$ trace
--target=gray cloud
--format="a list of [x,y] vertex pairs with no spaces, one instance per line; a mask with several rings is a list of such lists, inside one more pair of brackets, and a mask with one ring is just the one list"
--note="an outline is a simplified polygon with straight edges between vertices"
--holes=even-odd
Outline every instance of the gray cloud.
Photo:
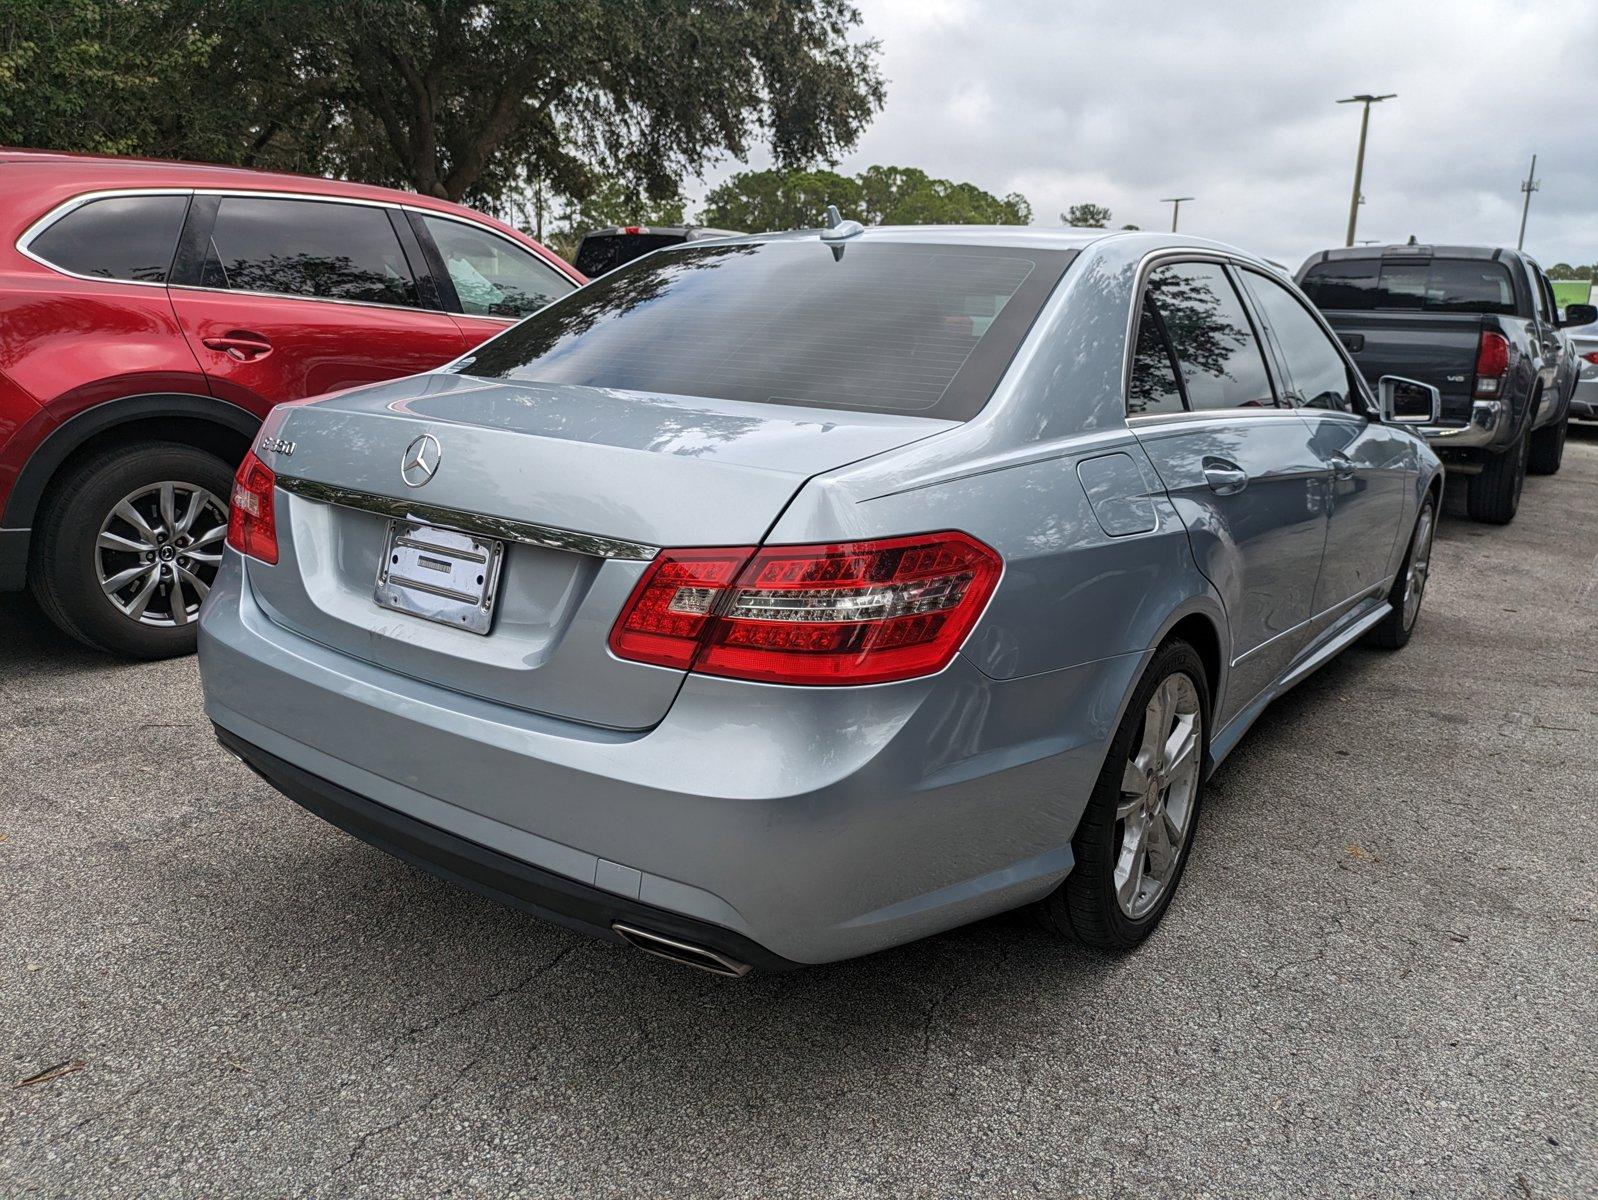
[[1535,151],[1544,185],[1533,201],[1526,246],[1546,263],[1598,261],[1598,117],[1588,110],[1598,33],[1598,5],[1457,0],[1446,4],[1355,0],[1323,5],[1234,1],[1223,4],[1165,4],[1131,1],[979,3],[970,0],[861,0],[866,35],[882,39],[889,90],[886,107],[841,169],[876,163],[909,165],[1031,199],[1038,223],[1053,223],[1069,204],[1092,200],[1112,207],[1116,222],[1168,228],[1170,194],[1198,197],[1182,211],[1183,230],[1232,242],[1295,265],[1311,251],[1343,242],[1360,108],[1332,101],[1361,91],[1396,92],[1399,97],[1373,109],[1359,238],[1514,244],[1520,213],[1519,184]]

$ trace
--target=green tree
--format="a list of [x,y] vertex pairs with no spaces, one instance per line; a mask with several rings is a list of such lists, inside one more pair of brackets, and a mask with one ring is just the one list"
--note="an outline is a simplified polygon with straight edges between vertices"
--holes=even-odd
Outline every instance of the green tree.
[[1579,280],[1592,281],[1598,278],[1598,264],[1580,266],[1574,267],[1567,263],[1561,262],[1548,269],[1547,274],[1551,280]]
[[633,187],[613,178],[602,181],[587,198],[580,200],[567,199],[551,224],[541,224],[532,210],[542,194],[535,190],[529,203],[524,206],[535,219],[522,222],[525,228],[546,245],[569,260],[573,258],[583,233],[595,229],[620,225],[682,225],[685,221],[687,199],[679,193],[660,200],[652,200]]
[[851,215],[861,210],[861,188],[857,180],[826,170],[771,170],[740,172],[709,192],[699,221],[706,225],[752,232],[818,226],[827,204],[836,204],[841,212]]
[[1061,222],[1067,226],[1086,228],[1106,228],[1112,219],[1111,210],[1101,205],[1086,203],[1071,206],[1065,213],[1060,214]]
[[869,224],[1028,224],[1031,218],[1030,204],[1019,193],[997,198],[972,184],[935,178],[915,168],[873,166],[852,177],[825,170],[801,171],[770,170],[738,173],[708,194],[701,220],[707,224],[754,231],[818,226],[827,204],[835,204],[844,215]]
[[[883,99],[877,43],[855,37],[860,15],[850,0],[345,0],[5,0],[0,28],[8,107],[0,117],[0,142],[79,150],[98,148],[346,175],[499,208],[538,180],[560,195],[584,200],[609,178],[657,200],[676,194],[682,179],[725,153],[741,158],[760,139],[783,166],[829,159],[850,148]],[[16,102],[18,86],[46,93]]]
[[[208,70],[216,51],[215,37],[184,23],[167,0],[133,3],[122,0],[6,0],[0,7],[0,144],[112,154],[170,153],[174,113],[192,105],[192,83]],[[197,146],[232,158],[228,150],[212,142],[213,119],[194,122]],[[212,114],[216,125],[244,116],[236,110]]]

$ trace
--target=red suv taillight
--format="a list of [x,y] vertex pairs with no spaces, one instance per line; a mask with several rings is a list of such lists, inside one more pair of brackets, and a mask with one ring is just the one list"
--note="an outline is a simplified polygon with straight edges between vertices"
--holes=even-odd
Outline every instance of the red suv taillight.
[[934,673],[947,666],[982,612],[1001,574],[1002,561],[992,549],[963,533],[945,532],[842,544],[661,551],[639,581],[612,630],[609,647],[620,658],[709,674],[775,683],[847,685],[885,682]]
[[1598,365],[1598,351],[1585,353],[1582,357],[1586,362],[1596,365]]
[[1510,344],[1504,336],[1495,332],[1483,331],[1480,338],[1475,368],[1474,396],[1482,398],[1498,397],[1503,388],[1503,379],[1510,366]]
[[237,470],[231,495],[227,544],[240,552],[272,565],[278,562],[274,500],[275,474],[251,452],[246,457]]

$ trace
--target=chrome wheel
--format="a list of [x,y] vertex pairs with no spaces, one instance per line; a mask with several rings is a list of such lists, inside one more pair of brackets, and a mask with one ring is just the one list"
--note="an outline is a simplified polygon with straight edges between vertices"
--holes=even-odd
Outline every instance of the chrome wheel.
[[1410,628],[1418,615],[1429,574],[1429,566],[1435,529],[1435,509],[1429,504],[1424,507],[1416,527],[1410,551],[1403,595],[1403,623],[1406,630]]
[[124,616],[146,625],[181,626],[193,621],[215,577],[221,559],[228,518],[227,505],[206,488],[178,481],[161,481],[132,492],[115,505],[100,527],[94,550],[97,577],[104,594]]
[[1179,672],[1167,676],[1155,689],[1145,709],[1142,732],[1124,769],[1115,827],[1119,851],[1112,875],[1119,908],[1128,918],[1141,919],[1155,908],[1173,881],[1192,827],[1203,756],[1203,718],[1196,684],[1189,675]]

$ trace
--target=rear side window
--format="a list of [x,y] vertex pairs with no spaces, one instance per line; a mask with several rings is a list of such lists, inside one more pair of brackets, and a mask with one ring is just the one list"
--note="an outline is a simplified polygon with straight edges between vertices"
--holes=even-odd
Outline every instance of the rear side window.
[[472,315],[519,318],[576,289],[576,284],[528,251],[499,236],[453,220],[423,214],[422,219],[437,246],[464,313]]
[[90,201],[54,222],[27,245],[30,252],[60,268],[79,275],[152,283],[165,283],[189,205],[188,195],[157,196],[113,197]]
[[1177,359],[1189,407],[1194,410],[1275,407],[1275,398],[1259,344],[1239,296],[1220,264],[1196,261],[1159,267],[1150,274],[1145,305],[1154,305]]
[[1322,262],[1309,266],[1301,285],[1311,300],[1323,310],[1448,312],[1514,315],[1517,307],[1510,273],[1502,263],[1488,260],[1371,258]]
[[1335,411],[1352,411],[1353,385],[1348,368],[1338,348],[1303,304],[1279,283],[1256,272],[1248,272],[1245,278],[1289,374],[1293,402],[1298,405]]
[[1128,399],[1128,415],[1158,415],[1183,412],[1185,407],[1170,352],[1153,305],[1145,295],[1134,352]]
[[391,305],[418,306],[416,282],[385,210],[374,206],[282,199],[222,197],[201,272],[202,287]]
[[740,401],[968,419],[984,405],[1073,253],[987,246],[868,243],[832,245],[809,240],[693,245],[640,259],[549,306],[479,349],[465,371],[479,376],[648,391]]

